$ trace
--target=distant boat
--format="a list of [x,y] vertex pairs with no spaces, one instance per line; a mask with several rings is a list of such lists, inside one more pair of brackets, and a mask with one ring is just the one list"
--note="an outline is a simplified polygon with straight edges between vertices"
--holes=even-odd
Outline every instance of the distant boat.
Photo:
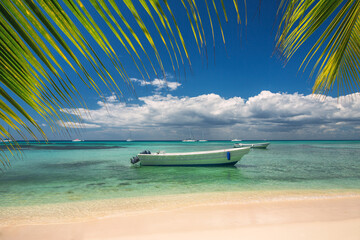
[[135,164],[140,161],[141,166],[193,166],[226,165],[235,165],[246,154],[251,150],[248,146],[243,148],[237,148],[227,149],[208,151],[192,152],[178,153],[166,153],[162,152],[154,153],[150,153],[150,151],[145,151],[139,154],[131,159],[131,163]]
[[243,140],[238,139],[233,139],[230,141],[235,142],[239,142]]
[[126,142],[130,142],[134,141],[132,138],[132,132],[133,131],[129,130],[128,139],[127,137]]
[[79,139],[76,139],[72,140],[72,142],[83,142],[84,140]]
[[202,139],[198,140],[200,142],[206,142],[209,141],[204,138],[204,133],[202,131]]
[[[12,142],[12,140],[8,138],[7,138],[0,140],[4,143]],[[10,134],[10,129],[8,126],[8,130],[7,128],[8,131],[9,136]]]
[[196,142],[198,141],[194,139],[190,130],[189,128],[189,137],[181,141],[184,142]]
[[267,142],[264,142],[266,143],[260,143],[248,144],[238,143],[234,144],[234,148],[250,147],[251,148],[259,148],[266,149],[269,144],[271,143]]

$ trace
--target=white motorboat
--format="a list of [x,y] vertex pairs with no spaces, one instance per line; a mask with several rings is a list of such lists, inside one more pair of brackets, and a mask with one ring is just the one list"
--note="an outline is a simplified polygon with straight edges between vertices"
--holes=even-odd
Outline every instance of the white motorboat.
[[186,140],[182,140],[182,142],[196,142],[198,140],[192,139],[184,139]]
[[243,140],[238,139],[233,139],[230,141],[235,142],[239,142]]
[[83,142],[84,140],[79,139],[76,139],[72,140],[72,142]]
[[218,150],[206,151],[193,152],[177,153],[166,153],[162,152],[154,153],[150,153],[150,151],[145,151],[139,154],[131,159],[131,163],[135,164],[140,161],[141,166],[205,166],[228,165],[235,165],[246,154],[251,150],[248,146],[243,148],[235,148]]
[[265,142],[263,143],[256,143],[252,144],[238,143],[234,144],[234,148],[250,147],[251,148],[259,148],[266,149],[267,147],[270,143],[269,142]]

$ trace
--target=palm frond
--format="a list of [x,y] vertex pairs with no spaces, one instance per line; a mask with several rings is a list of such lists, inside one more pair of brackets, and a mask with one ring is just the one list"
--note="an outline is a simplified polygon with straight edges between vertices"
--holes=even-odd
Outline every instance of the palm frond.
[[[125,51],[140,74],[151,78],[146,66],[150,64],[154,74],[158,75],[158,68],[164,76],[166,71],[162,57],[158,50],[161,45],[165,47],[173,71],[177,71],[186,58],[191,68],[190,58],[183,35],[171,5],[167,0],[141,0],[135,3],[131,0],[91,0],[87,1],[77,0],[0,0],[0,97],[0,118],[4,123],[0,128],[0,137],[15,140],[5,126],[6,125],[15,131],[24,139],[28,135],[37,140],[39,135],[46,140],[46,135],[33,114],[28,113],[27,109],[32,109],[45,120],[53,131],[57,131],[58,122],[71,122],[79,120],[76,114],[67,114],[60,110],[68,107],[75,108],[80,104],[85,109],[87,104],[82,98],[78,90],[79,80],[86,86],[95,90],[99,95],[103,96],[101,84],[105,85],[111,92],[115,92],[121,99],[124,95],[124,90],[117,79],[122,79],[129,92],[135,92],[126,70],[128,65],[121,61],[118,55],[120,51]],[[195,0],[181,1],[188,15],[189,23],[200,52],[204,47],[207,57],[205,32],[201,15]],[[213,9],[216,14],[224,43],[225,39],[215,1],[213,0]],[[213,42],[215,40],[211,13],[206,2],[208,16],[212,31]],[[155,26],[156,32],[149,32],[148,21],[142,21],[147,16]],[[224,2],[220,0],[226,22],[229,21]],[[233,0],[239,23],[240,18],[237,0]],[[6,166],[6,156],[0,154],[0,162]],[[17,145],[15,141],[8,149],[16,149]],[[110,31],[103,31],[104,23]],[[114,36],[109,37],[109,32]],[[159,43],[154,39],[160,39]]]
[[283,8],[284,12],[279,28],[277,47],[286,60],[289,60],[304,42],[308,40],[313,34],[321,31],[320,36],[303,61],[300,67],[306,69],[312,59],[316,57],[317,59],[310,75],[311,77],[317,70],[315,83],[312,90],[317,93],[327,94],[336,86],[339,96],[348,92],[354,92],[359,90],[359,73],[360,43],[359,39],[360,31],[360,2],[356,0],[321,0],[317,1],[311,0],[303,0],[287,1],[283,0],[280,7]]

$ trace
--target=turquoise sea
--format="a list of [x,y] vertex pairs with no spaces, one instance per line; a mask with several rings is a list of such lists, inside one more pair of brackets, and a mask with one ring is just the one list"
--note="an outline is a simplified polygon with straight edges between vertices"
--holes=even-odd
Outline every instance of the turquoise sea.
[[[11,160],[11,167],[0,172],[0,207],[36,205],[50,203],[59,203],[100,199],[123,198],[129,197],[204,192],[228,191],[299,190],[360,190],[360,141],[272,141],[267,150],[254,149],[233,167],[136,167],[131,165],[129,159],[144,150],[156,151],[177,152],[221,149],[233,147],[233,143],[229,141],[216,141],[189,143],[176,142],[136,141],[132,142],[110,141],[87,141],[83,142],[58,142],[22,144],[23,150],[23,157]],[[252,141],[242,141],[246,143]]]

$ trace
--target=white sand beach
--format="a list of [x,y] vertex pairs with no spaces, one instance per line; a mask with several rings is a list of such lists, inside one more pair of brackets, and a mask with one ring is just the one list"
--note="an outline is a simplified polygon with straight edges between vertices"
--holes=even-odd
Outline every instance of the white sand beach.
[[0,233],[0,240],[70,239],[75,240],[89,239],[93,240],[110,239],[229,239],[237,238],[250,239],[360,239],[360,193],[356,191],[336,191],[332,192],[308,191],[280,191],[278,192],[225,192],[144,197],[140,198],[115,199],[63,204],[52,204],[37,206],[4,208],[1,214]]

